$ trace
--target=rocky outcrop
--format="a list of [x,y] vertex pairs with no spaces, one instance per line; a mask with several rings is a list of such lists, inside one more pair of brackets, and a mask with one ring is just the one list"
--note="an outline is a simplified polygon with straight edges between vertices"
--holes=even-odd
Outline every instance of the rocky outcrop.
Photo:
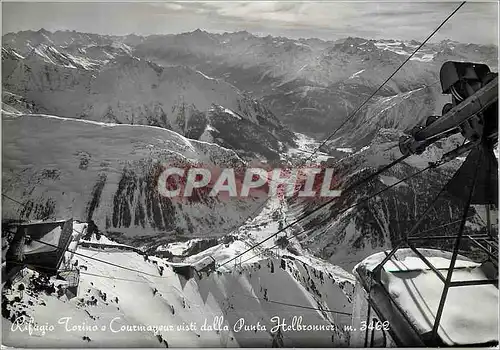
[[[412,177],[416,172],[428,166],[429,162],[437,161],[445,151],[449,151],[460,144],[459,138],[431,145],[428,150],[421,155],[415,155],[379,175],[370,181],[347,191],[330,205],[311,216],[303,226],[304,232],[299,236],[302,244],[310,249],[317,255],[346,269],[350,269],[362,259],[375,252],[391,248],[400,240],[405,237],[442,188],[461,164],[461,160],[454,160],[437,168],[428,170],[416,176]],[[394,130],[382,130],[366,149],[345,158],[332,166],[336,169],[343,188],[361,182],[379,167],[387,164],[401,156],[397,147],[397,139],[401,133]],[[419,227],[416,235],[424,238],[416,244],[421,247],[451,249],[453,241],[426,241],[425,235],[453,235],[459,227],[457,221],[454,226],[448,224],[461,218],[464,202],[445,191]],[[472,207],[468,221],[473,224],[481,224],[481,218],[476,215]],[[305,211],[311,210],[321,203],[317,202],[302,202]],[[392,185],[395,186],[375,196],[379,192]],[[461,248],[465,250],[471,247],[465,245]],[[408,179],[396,185],[400,180]]]

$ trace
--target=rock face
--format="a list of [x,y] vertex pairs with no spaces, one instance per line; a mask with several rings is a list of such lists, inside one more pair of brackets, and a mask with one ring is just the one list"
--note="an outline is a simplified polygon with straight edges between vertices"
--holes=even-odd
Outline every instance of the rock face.
[[92,218],[102,230],[115,231],[134,236],[155,235],[196,235],[201,237],[220,236],[230,227],[251,213],[259,203],[249,199],[225,201],[204,197],[200,200],[188,200],[176,201],[160,195],[158,191],[158,179],[165,166],[176,164],[198,164],[234,167],[244,166],[244,162],[235,152],[217,145],[188,139],[172,131],[155,127],[108,124],[42,115],[3,115],[3,183],[4,193],[24,204],[23,206],[3,198],[3,216],[33,220],[69,217],[84,221]]
[[[430,146],[422,155],[414,155],[351,191],[347,191],[333,203],[311,216],[307,223],[303,224],[303,233],[298,236],[302,245],[309,248],[317,255],[337,265],[349,270],[357,263],[372,253],[391,248],[401,239],[405,237],[441,189],[452,176],[463,160],[454,160],[439,167],[430,169],[415,176],[412,175],[425,168],[432,162],[439,160],[444,153],[457,147],[463,142],[460,136]],[[393,129],[386,129],[379,133],[372,141],[369,146],[345,158],[333,165],[343,183],[342,188],[362,181],[379,167],[388,164],[401,156],[397,146],[397,141],[401,133]],[[423,238],[416,243],[420,247],[433,247],[451,249],[454,241],[425,241],[425,235],[452,235],[456,233],[465,203],[445,191],[419,227],[416,235]],[[477,230],[485,223],[477,215],[475,209],[471,207],[466,230]],[[302,202],[304,211],[312,210],[322,202]],[[376,194],[392,185],[396,185],[377,195]],[[464,245],[461,249],[468,250],[470,246]]]

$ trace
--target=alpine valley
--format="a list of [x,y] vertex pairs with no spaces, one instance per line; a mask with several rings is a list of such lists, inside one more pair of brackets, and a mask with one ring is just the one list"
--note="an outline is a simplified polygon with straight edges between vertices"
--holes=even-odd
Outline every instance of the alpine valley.
[[[390,248],[406,233],[464,159],[460,158],[399,183],[462,143],[461,135],[435,144],[358,187],[229,264],[216,270],[187,277],[181,273],[182,267],[211,257],[220,266],[325,202],[321,199],[237,198],[174,201],[157,193],[158,178],[165,164],[243,168],[259,163],[269,167],[302,167],[316,165],[334,168],[341,190],[400,157],[398,138],[431,115],[439,115],[448,97],[440,93],[439,68],[447,60],[481,62],[496,68],[498,47],[446,41],[428,43],[347,123],[342,122],[421,44],[415,41],[371,40],[354,37],[331,41],[253,35],[247,31],[215,34],[200,30],[175,35],[115,36],[43,29],[2,35],[2,193],[16,201],[2,197],[2,219],[29,221],[74,219],[74,229],[84,233],[92,219],[103,234],[93,234],[67,253],[81,268],[78,296],[70,300],[50,291],[60,280],[42,281],[38,273],[29,269],[4,292],[2,344],[17,347],[234,347],[239,346],[262,347],[344,347],[349,345],[354,278],[350,272],[354,265],[372,253]],[[445,196],[420,228],[421,232],[459,219],[463,203],[452,196]],[[302,323],[332,329],[315,332],[271,332],[276,316],[290,324],[294,316],[303,316]],[[39,325],[56,325],[54,331],[35,329],[39,337],[28,337],[16,328],[19,316],[34,317]],[[164,329],[147,329],[147,325],[171,325],[182,327],[196,322],[196,330],[175,332]],[[478,209],[467,221],[468,230],[479,230],[486,220]],[[316,152],[322,141],[339,126],[339,132]],[[91,331],[93,327],[115,327],[118,332]],[[370,195],[396,183],[392,188],[364,202]],[[146,327],[140,333],[126,331],[135,325]],[[46,283],[44,293],[32,286]],[[2,238],[3,250],[9,245],[8,237]],[[81,327],[66,331],[73,324]]]

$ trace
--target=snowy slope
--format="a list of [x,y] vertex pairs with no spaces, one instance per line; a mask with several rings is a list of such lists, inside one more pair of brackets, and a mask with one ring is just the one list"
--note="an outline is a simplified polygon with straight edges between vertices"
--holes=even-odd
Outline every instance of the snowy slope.
[[[271,259],[240,267],[234,270],[195,274],[193,278],[187,280],[174,271],[176,265],[156,257],[144,258],[136,253],[130,252],[77,248],[76,253],[95,258],[124,267],[120,268],[78,255],[74,256],[72,262],[78,261],[80,280],[77,297],[69,300],[64,296],[58,298],[57,293],[32,292],[33,281],[29,279],[37,273],[29,272],[13,283],[12,288],[4,289],[5,307],[13,322],[23,311],[39,325],[55,325],[54,330],[41,335],[38,328],[31,337],[12,326],[12,322],[4,320],[2,332],[4,346],[38,346],[93,347],[121,346],[126,347],[198,347],[231,347],[238,346],[269,347],[276,341],[287,347],[312,345],[322,347],[347,346],[348,335],[342,328],[350,323],[351,300],[353,289],[351,282],[330,272],[322,266],[290,259]],[[276,323],[276,316],[290,324],[293,316],[302,317],[302,325],[329,326],[331,331],[291,331],[278,333],[272,330]],[[131,331],[127,326],[151,327],[143,332]],[[84,328],[65,331],[67,320],[69,326],[78,325]],[[193,323],[195,327],[188,331],[182,331],[178,328]],[[218,329],[213,327],[217,317],[223,320]],[[23,283],[27,290],[21,293],[17,289]],[[329,310],[339,311],[347,314],[333,314]],[[249,327],[258,323],[261,327],[257,329]],[[55,285],[66,282],[51,280]],[[151,329],[155,325],[159,329],[156,333]],[[70,316],[70,320],[60,319]],[[14,301],[17,296],[21,301]],[[294,307],[285,304],[299,305]]]
[[41,115],[21,115],[3,114],[3,162],[2,185],[4,193],[27,205],[23,208],[11,201],[3,199],[3,217],[33,219],[71,217],[85,221],[92,217],[101,230],[114,231],[127,237],[134,236],[165,237],[178,234],[209,236],[221,236],[230,227],[254,211],[258,203],[250,199],[227,201],[193,201],[173,202],[159,195],[156,184],[163,167],[174,164],[201,164],[224,167],[240,166],[245,164],[235,152],[211,143],[190,140],[172,131],[156,127],[133,125],[119,125]]

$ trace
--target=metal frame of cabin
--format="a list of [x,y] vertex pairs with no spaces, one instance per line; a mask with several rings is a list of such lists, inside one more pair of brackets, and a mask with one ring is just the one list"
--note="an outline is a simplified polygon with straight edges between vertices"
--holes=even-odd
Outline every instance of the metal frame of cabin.
[[[422,215],[407,236],[399,242],[373,270],[370,279],[370,286],[364,286],[368,293],[368,306],[367,323],[369,325],[371,308],[382,321],[387,321],[382,310],[390,310],[407,321],[406,323],[411,329],[402,325],[391,325],[399,328],[390,330],[391,336],[398,346],[445,346],[439,338],[438,332],[449,289],[462,286],[476,286],[488,284],[494,284],[498,287],[498,278],[463,281],[451,281],[457,259],[460,253],[460,244],[466,240],[473,244],[487,255],[489,260],[494,266],[498,274],[498,234],[494,235],[490,216],[491,204],[486,204],[487,233],[483,234],[468,235],[463,233],[477,178],[477,170],[472,183],[468,200],[464,208],[459,230],[456,235],[412,236],[435,204],[446,187],[442,189]],[[435,319],[433,325],[431,334],[420,334],[408,319],[401,307],[393,299],[385,287],[380,283],[376,284],[377,288],[373,288],[373,283],[375,276],[379,276],[384,265],[404,246],[410,248],[413,252],[439,279],[444,285]],[[445,275],[438,270],[416,247],[415,242],[422,240],[436,241],[455,240],[451,256],[450,264]],[[365,347],[373,346],[373,329],[370,343],[367,330],[365,336]],[[499,344],[494,344],[467,344],[473,346],[489,346]]]
[[[491,150],[498,136],[497,124],[493,123],[489,126],[492,130],[479,129],[480,139],[466,138],[469,142],[444,155],[442,159],[450,159],[469,151],[476,152],[477,160],[469,163],[470,174],[465,171],[461,175],[472,176],[472,181],[463,189],[467,197],[460,222],[460,227],[456,235],[440,235],[416,237],[417,229],[453,179],[444,186],[408,233],[376,266],[360,279],[364,289],[368,292],[368,302],[367,325],[369,320],[372,307],[379,317],[385,321],[383,314],[392,313],[397,317],[401,324],[391,325],[389,332],[398,346],[438,346],[445,345],[438,335],[438,331],[450,288],[465,286],[475,286],[493,284],[498,288],[498,233],[493,235],[490,214],[490,205],[499,203],[495,191],[497,183],[492,183],[492,178],[478,180],[479,168],[483,165],[489,166],[487,172],[496,174],[498,170],[497,162],[493,159],[497,169],[491,168],[491,163],[483,163],[483,157],[492,156]],[[403,246],[408,247],[437,277],[444,285],[437,310],[430,333],[420,334],[380,281],[379,277],[384,266]],[[495,76],[491,81],[471,95],[456,104],[441,117],[400,141],[400,149],[403,154],[409,155],[421,152],[428,146],[438,140],[459,132],[458,127],[484,111],[498,101],[498,76]],[[493,266],[493,274],[485,275],[486,279],[462,281],[451,281],[454,272],[461,245],[466,240],[485,254]],[[418,240],[454,242],[449,265],[445,274],[438,270],[416,246]],[[486,205],[486,233],[479,235],[466,235],[464,231],[471,203]],[[442,93],[446,93],[444,83],[454,84],[465,79],[457,70],[455,82],[448,79],[442,67],[441,74]],[[474,198],[475,190],[482,191],[482,199]],[[365,347],[368,347],[368,330],[365,335]],[[496,118],[498,113],[490,112],[489,118]],[[371,345],[373,345],[374,334],[372,329]],[[464,168],[459,168],[454,177]],[[490,344],[468,344],[472,345],[492,345]],[[480,124],[486,127],[486,122]],[[393,325],[398,329],[391,329]],[[456,63],[451,63],[450,68]]]

